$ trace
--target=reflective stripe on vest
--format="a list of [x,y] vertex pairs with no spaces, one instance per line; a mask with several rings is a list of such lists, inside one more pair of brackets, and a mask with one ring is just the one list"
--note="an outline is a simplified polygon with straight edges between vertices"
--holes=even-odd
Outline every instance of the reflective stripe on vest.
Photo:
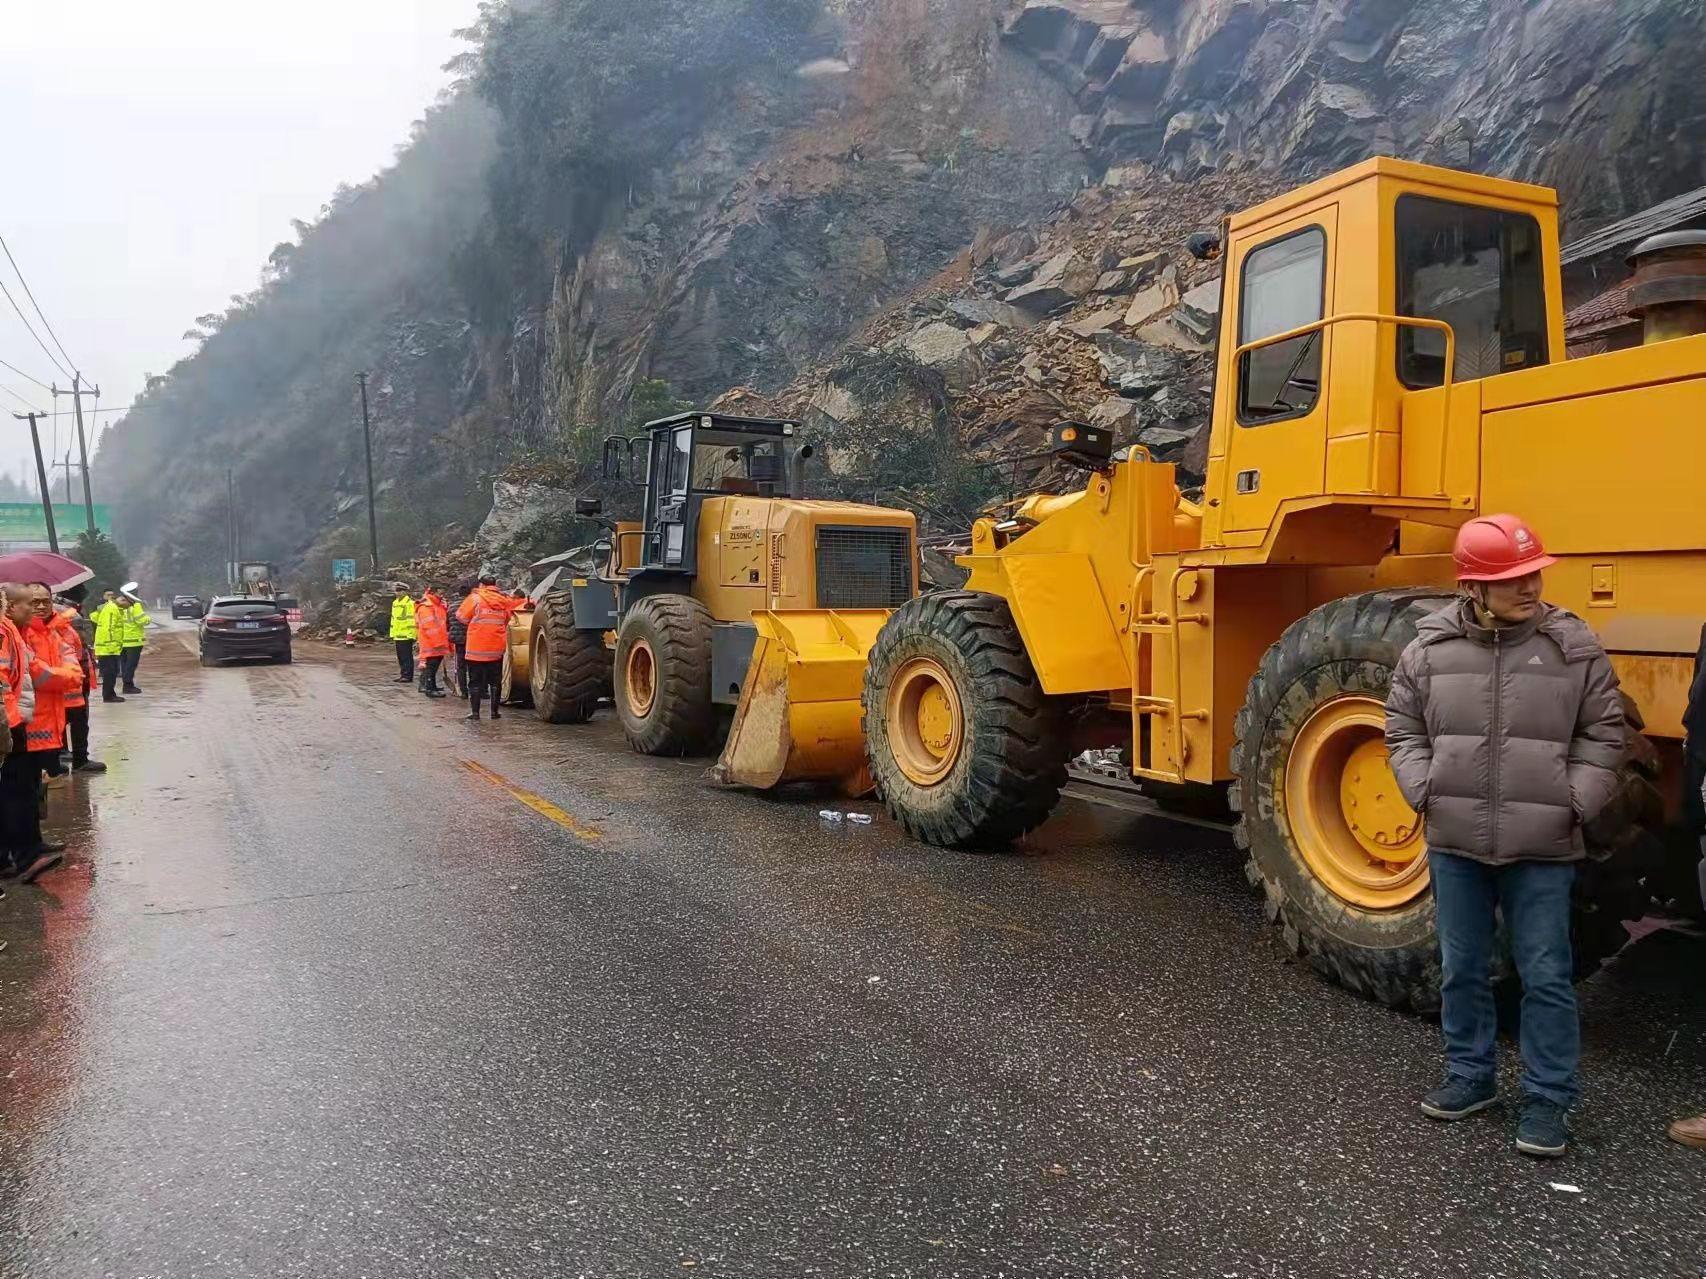
[[508,611],[490,606],[481,597],[468,624],[466,654],[469,661],[501,661],[505,653]]
[[136,603],[123,611],[120,630],[123,647],[142,647],[146,640],[145,632],[148,621],[147,609],[140,603]]
[[121,654],[123,645],[122,632],[122,610],[114,603],[108,603],[95,610],[91,620],[95,622],[95,656],[117,656]]
[[22,685],[27,666],[20,634],[8,619],[0,617],[0,675],[5,681],[3,700],[6,721],[9,728],[21,727],[24,722],[20,706]]
[[418,654],[421,658],[440,657],[448,655],[449,649],[448,625],[443,604],[435,597],[421,602],[416,611],[418,638]]

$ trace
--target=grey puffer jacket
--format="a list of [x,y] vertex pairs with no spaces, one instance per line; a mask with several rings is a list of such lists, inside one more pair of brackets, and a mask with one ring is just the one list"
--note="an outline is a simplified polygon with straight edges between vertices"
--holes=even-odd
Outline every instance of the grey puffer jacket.
[[1517,626],[1492,630],[1479,625],[1466,599],[1424,618],[1394,673],[1387,703],[1386,739],[1394,772],[1406,800],[1424,816],[1428,847],[1497,865],[1523,860],[1574,861],[1585,855],[1581,826],[1611,800],[1625,751],[1625,714],[1611,662],[1582,618],[1547,604],[1536,618]]

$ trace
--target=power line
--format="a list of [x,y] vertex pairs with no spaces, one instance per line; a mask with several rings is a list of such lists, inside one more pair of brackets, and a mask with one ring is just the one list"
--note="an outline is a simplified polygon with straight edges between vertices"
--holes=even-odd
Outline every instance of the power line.
[[23,395],[8,386],[0,385],[0,390],[3,390],[12,396],[20,403],[41,415],[46,416],[36,406]]
[[5,254],[41,321],[68,364],[75,368],[76,364],[66,351],[33,295],[21,270],[18,266],[2,236],[0,236],[0,250],[4,250]]
[[57,369],[69,377],[74,375],[61,364],[38,335],[2,280],[0,282],[0,292],[12,306],[27,330]]
[[33,383],[42,389],[51,391],[52,387],[47,383],[36,378],[4,360],[0,360],[0,367],[3,367]]

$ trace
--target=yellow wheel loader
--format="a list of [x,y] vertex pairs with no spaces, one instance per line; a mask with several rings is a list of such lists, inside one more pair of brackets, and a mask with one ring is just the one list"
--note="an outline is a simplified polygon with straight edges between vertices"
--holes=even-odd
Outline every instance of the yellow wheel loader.
[[[852,792],[869,789],[859,728],[861,682],[868,648],[889,612],[918,592],[916,518],[908,511],[802,497],[809,445],[797,442],[795,422],[688,412],[649,423],[644,437],[607,439],[604,454],[606,478],[644,487],[643,518],[636,522],[607,522],[609,536],[596,551],[601,571],[546,594],[529,623],[527,667],[535,710],[547,722],[584,722],[606,696],[613,701],[629,744],[644,755],[689,755],[713,748],[725,708],[734,716],[717,771],[727,781],[759,788],[805,779],[834,781]],[[581,514],[601,517],[600,502],[586,499]]]
[[[1377,158],[1234,216],[1196,247],[1223,260],[1221,326],[1206,484],[1199,501],[1181,496],[1172,470],[1080,423],[1056,427],[1052,447],[1089,473],[1079,492],[1029,497],[1008,517],[974,525],[966,590],[917,598],[893,613],[871,651],[863,695],[870,766],[886,808],[917,839],[974,850],[1011,840],[1041,823],[1058,799],[1070,754],[1088,745],[1120,745],[1140,785],[1226,787],[1249,877],[1289,949],[1345,985],[1391,1005],[1435,1006],[1438,974],[1424,825],[1399,794],[1385,754],[1382,710],[1392,670],[1421,617],[1451,600],[1453,531],[1478,512],[1514,511],[1537,527],[1561,562],[1547,573],[1547,597],[1588,619],[1609,651],[1629,701],[1629,750],[1621,797],[1586,831],[1591,854],[1578,881],[1577,954],[1584,972],[1618,948],[1647,904],[1666,807],[1680,798],[1682,720],[1706,610],[1706,336],[1687,336],[1565,363],[1556,196],[1550,189]],[[1706,263],[1645,269],[1649,337],[1667,336],[1706,299]]]

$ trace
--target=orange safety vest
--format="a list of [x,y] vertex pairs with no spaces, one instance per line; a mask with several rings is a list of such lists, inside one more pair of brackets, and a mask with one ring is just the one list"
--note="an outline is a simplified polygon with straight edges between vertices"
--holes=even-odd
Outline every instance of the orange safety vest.
[[71,688],[65,691],[64,704],[67,709],[87,707],[87,693],[93,687],[89,661],[81,638],[71,620],[76,616],[75,610],[65,609],[57,612],[49,627],[60,636],[68,661],[80,669],[82,678]]
[[417,654],[422,659],[447,656],[450,651],[447,608],[444,600],[428,589],[416,606],[416,617],[418,642]]
[[82,678],[81,670],[68,655],[59,635],[39,618],[35,618],[23,634],[30,653],[30,672],[36,695],[35,712],[26,728],[27,750],[31,752],[57,750],[63,746],[65,725],[65,693]]
[[466,659],[471,662],[496,662],[503,660],[507,642],[507,627],[509,617],[529,602],[526,598],[506,595],[492,587],[479,587],[463,601],[458,610],[458,617],[467,623]]
[[19,630],[9,618],[0,614],[0,679],[4,680],[3,701],[8,729],[22,728],[24,722],[20,706],[23,677],[29,666],[29,654]]

